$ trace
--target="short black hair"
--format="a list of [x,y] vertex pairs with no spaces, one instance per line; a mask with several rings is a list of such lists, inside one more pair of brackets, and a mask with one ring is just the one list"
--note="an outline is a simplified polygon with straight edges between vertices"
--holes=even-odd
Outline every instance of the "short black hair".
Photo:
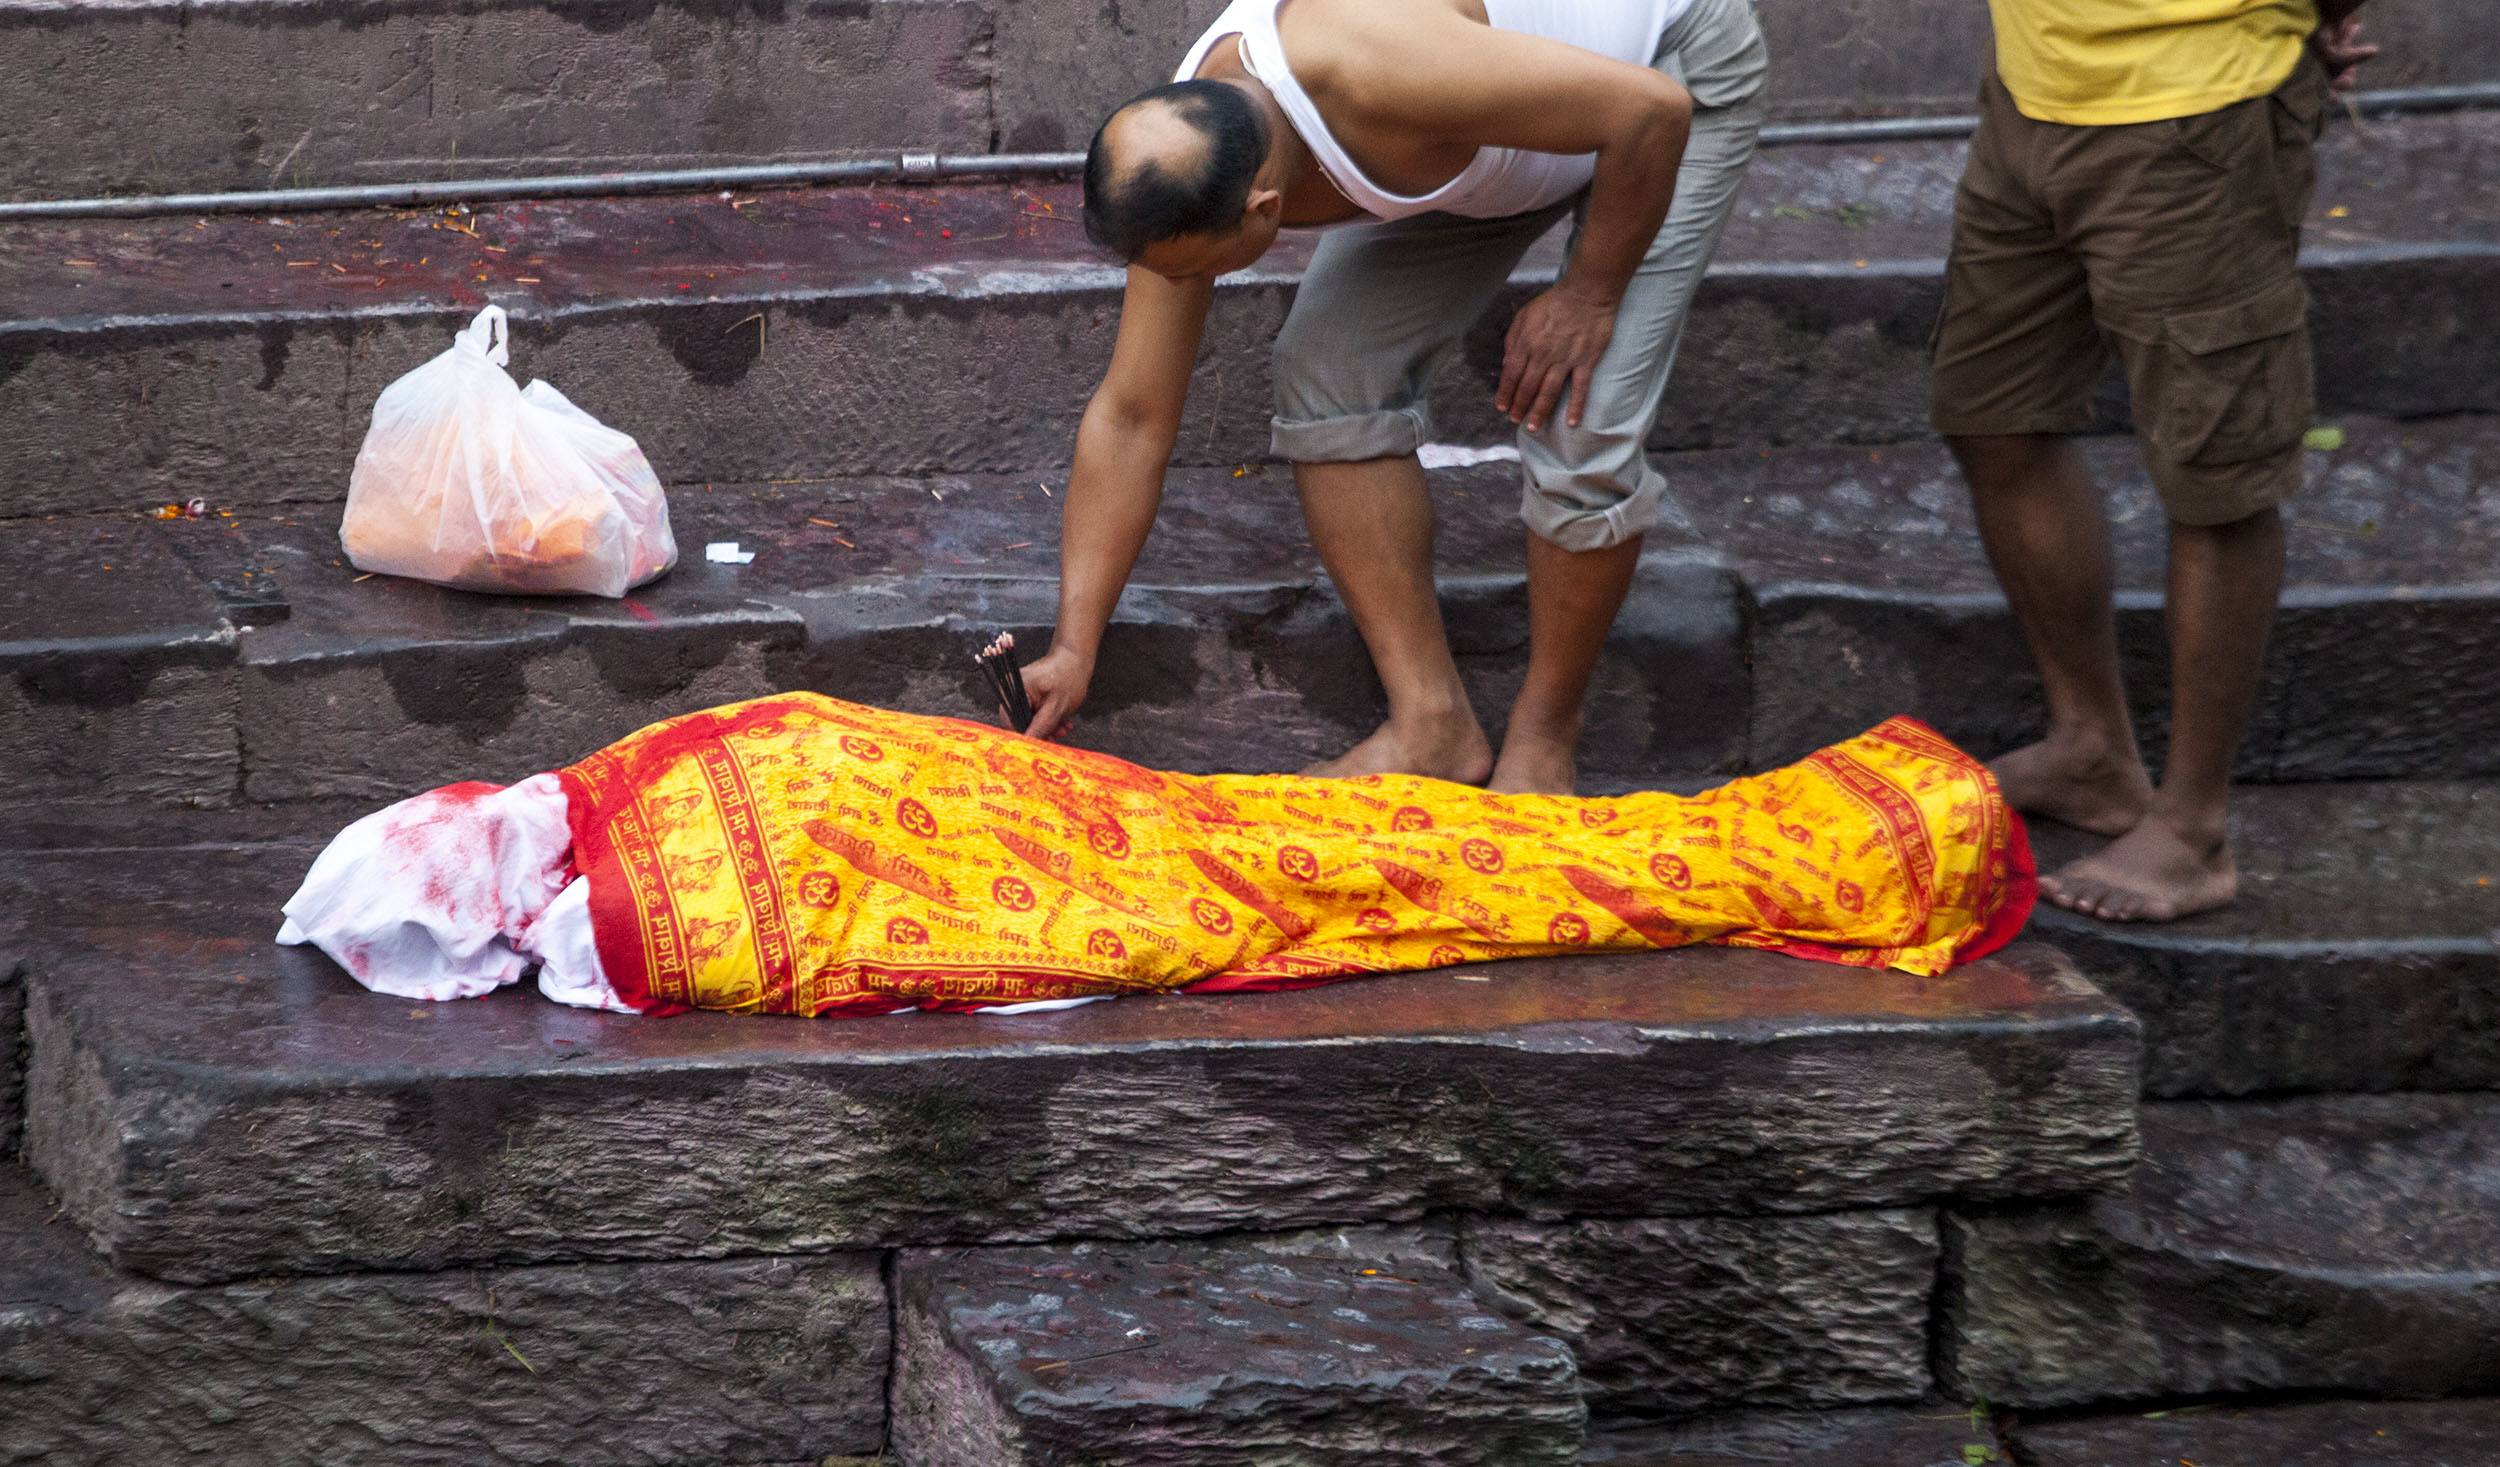
[[1207,141],[1200,168],[1172,170],[1160,159],[1139,161],[1118,179],[1104,139],[1110,120],[1094,135],[1087,156],[1083,218],[1089,239],[1129,264],[1154,243],[1191,233],[1231,233],[1237,226],[1256,173],[1267,159],[1271,141],[1265,120],[1242,89],[1216,80],[1188,80],[1152,88],[1115,110],[1113,118],[1140,104],[1163,103]]

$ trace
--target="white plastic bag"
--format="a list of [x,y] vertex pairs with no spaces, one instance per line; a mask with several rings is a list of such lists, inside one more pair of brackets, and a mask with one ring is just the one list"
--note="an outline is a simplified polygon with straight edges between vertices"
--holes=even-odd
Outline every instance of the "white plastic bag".
[[357,568],[479,591],[616,596],[671,569],[677,557],[663,490],[634,439],[593,419],[542,380],[518,390],[504,368],[509,359],[505,312],[490,305],[458,336],[452,348],[393,382],[380,396],[351,480],[340,538]]

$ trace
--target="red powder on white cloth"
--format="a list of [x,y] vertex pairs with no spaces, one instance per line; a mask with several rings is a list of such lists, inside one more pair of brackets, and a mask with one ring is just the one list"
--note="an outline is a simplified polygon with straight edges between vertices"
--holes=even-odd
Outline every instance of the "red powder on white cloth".
[[563,1003],[628,1012],[600,969],[587,903],[587,882],[573,873],[566,796],[555,774],[539,774],[507,788],[464,782],[413,797],[352,823],[324,851],[286,907],[279,943],[317,945],[373,991],[426,1001],[474,997],[519,980],[536,964],[541,991]]

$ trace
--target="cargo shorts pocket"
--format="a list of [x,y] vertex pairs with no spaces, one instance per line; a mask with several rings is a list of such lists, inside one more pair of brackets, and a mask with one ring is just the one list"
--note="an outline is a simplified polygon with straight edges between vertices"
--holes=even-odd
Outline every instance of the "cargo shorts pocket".
[[2134,343],[2130,385],[2140,431],[2165,458],[2190,466],[2221,466],[2264,458],[2296,446],[2314,418],[2314,369],[2304,284],[2296,277],[2232,305],[2171,313]]

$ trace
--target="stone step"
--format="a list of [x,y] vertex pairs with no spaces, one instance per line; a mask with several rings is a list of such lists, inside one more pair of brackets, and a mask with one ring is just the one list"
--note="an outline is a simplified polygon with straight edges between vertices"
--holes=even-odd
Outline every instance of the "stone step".
[[[1110,8],[1072,0],[877,0],[864,4],[633,4],[524,0],[238,0],[202,7],[171,0],[14,0],[0,8],[0,128],[20,143],[0,165],[0,197],[239,189],[746,163],[908,150],[948,153],[1080,150],[1109,106],[1164,77],[1222,0]],[[1881,15],[1798,0],[1763,4],[1776,113],[1787,118],[1969,110],[1988,43],[1985,15],[1951,0],[1917,0]],[[2500,47],[2472,0],[2423,0],[2372,19],[2388,49],[2368,73],[2374,88],[2482,82],[2500,78]]]
[[0,1462],[61,1466],[195,1460],[292,1466],[356,1461],[398,1467],[500,1463],[632,1464],[791,1463],[878,1452],[883,1444],[890,1335],[887,1287],[873,1254],[488,1268],[438,1273],[364,1273],[183,1288],[119,1272],[95,1257],[53,1202],[15,1166],[0,1166]]
[[1948,1294],[1939,1356],[1950,1389],[2014,1408],[2284,1391],[2411,1397],[2500,1394],[2500,1096],[2407,1094],[2144,1105],[2144,1160],[2131,1191],[2080,1206],[1955,1213],[1946,1220]]
[[1590,1411],[1608,1419],[1682,1417],[1747,1408],[1829,1408],[1920,1399],[1930,1389],[1929,1330],[1939,1253],[1936,1216],[1927,1209],[1886,1209],[1768,1218],[1729,1217],[1542,1220],[1469,1216],[1461,1224],[1460,1249],[1469,1283],[1494,1307],[1571,1346]]
[[1298,1253],[1288,1245],[1154,1243],[904,1254],[896,1273],[898,1336],[892,1443],[898,1467],[1060,1467],[1252,1467],[1277,1461],[1319,1467],[1566,1467],[1577,1461],[1587,1414],[1570,1350],[1489,1310],[1445,1262],[1425,1255],[1374,1266],[1358,1255]]
[[[1830,1467],[2010,1467],[2009,1458],[1985,1455],[1999,1450],[1990,1422],[1983,1414],[1932,1404],[1927,1406],[1759,1413],[1709,1417],[1675,1424],[1592,1432],[1579,1459],[1584,1467]],[[2169,1467],[2168,1463],[2140,1464],[2130,1461],[2124,1467]],[[2219,1458],[2210,1467],[2244,1467]]]
[[[2290,1092],[2500,1089],[2500,787],[2489,783],[2362,783],[2245,788],[2236,795],[2234,849],[2243,874],[2243,898],[2228,910],[2160,927],[2105,924],[2043,905],[2033,928],[2146,1023],[2146,1087],[2153,1096],[2217,1096]],[[2045,870],[2097,843],[2045,822],[2032,832]]]
[[[492,599],[359,574],[340,559],[334,505],[171,523],[130,516],[22,523],[0,552],[0,738],[38,753],[0,793],[0,819],[23,844],[161,840],[181,807],[301,806],[286,829],[318,833],[371,805],[458,778],[512,779],[569,761],[657,717],[793,686],[937,714],[988,715],[968,654],[978,633],[1009,627],[1035,652],[1047,644],[1055,599],[1060,478],[950,476],[677,490],[671,505],[685,564],[627,601]],[[1583,767],[1594,787],[1625,788],[1768,767],[1910,711],[1986,756],[2037,736],[2038,681],[1984,563],[1959,480],[1940,446],[1666,455],[1670,500],[1595,683]],[[2313,454],[2314,489],[2291,510],[2291,582],[2240,776],[2265,781],[2500,775],[2500,509],[2500,418],[2351,423],[2345,450]],[[1180,470],[1112,635],[1076,741],[1155,764],[1196,769],[1292,769],[1351,745],[1384,715],[1367,656],[1311,552],[1284,470]],[[1436,474],[1445,613],[1479,712],[1495,730],[1525,671],[1526,626],[1514,468],[1497,464]],[[2086,455],[2113,489],[2125,586],[2121,631],[2149,752],[2160,756],[2168,667],[2157,597],[2163,522],[2127,441],[2091,440]],[[710,540],[735,540],[757,554],[743,567],[704,561]],[[185,818],[190,839],[227,839],[270,828],[255,815],[246,831]],[[2454,941],[2457,931],[2398,925],[2376,935]]]
[[1808,1213],[2068,1194],[2113,1184],[2133,1162],[2138,1029],[2047,949],[2027,945],[1929,981],[1723,949],[1513,964],[1384,978],[1268,997],[1141,999],[1014,1017],[917,1016],[815,1024],[712,1015],[645,1021],[556,1007],[526,992],[438,1007],[372,996],[312,951],[271,945],[277,909],[310,857],[306,845],[50,853],[29,872],[29,1158],[118,1266],[186,1282],[366,1268],[697,1257],[879,1246],[1153,1237],[1405,1220],[1433,1211],[1573,1219]]
[[[669,483],[713,483],[851,474],[1020,471],[1061,466],[1115,335],[1121,274],[1084,244],[1071,187],[1003,185],[514,203],[453,216],[430,212],[30,223],[0,234],[0,264],[14,285],[0,320],[0,406],[15,434],[11,515],[91,512],[204,494],[224,505],[338,499],[381,387],[447,347],[453,331],[489,300],[512,310],[519,363],[639,440]],[[1695,308],[1656,443],[1663,447],[1894,441],[1926,432],[1924,343],[1935,314],[1960,144],[1774,147],[1759,160]],[[2500,192],[2456,186],[2500,154],[2500,113],[2451,113],[2335,128],[2323,148],[2309,263],[2326,412],[2400,415],[2500,409],[2478,324],[2500,260]],[[1231,465],[1266,453],[1270,349],[1309,244],[1300,239],[1220,288],[1179,444],[1183,462]],[[1511,431],[1490,406],[1506,313],[1497,309],[1469,338],[1435,393],[1442,437],[1495,443]],[[1514,303],[1552,277],[1557,247],[1532,252],[1509,292]]]
[[2030,1467],[2165,1467],[2184,1461],[2211,1467],[2500,1467],[2500,1402],[2475,1400],[2432,1402],[2333,1401],[2249,1406],[2214,1404],[2018,1425],[2014,1436]]

